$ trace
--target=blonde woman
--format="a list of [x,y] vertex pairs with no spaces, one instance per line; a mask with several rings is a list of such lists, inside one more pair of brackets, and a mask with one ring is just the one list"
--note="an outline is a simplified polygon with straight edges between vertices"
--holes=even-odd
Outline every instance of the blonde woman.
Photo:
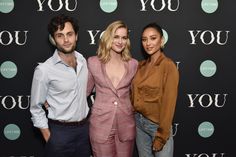
[[130,51],[130,43],[127,26],[121,21],[115,21],[107,27],[100,40],[99,47],[97,51],[97,56],[93,56],[88,59],[89,78],[87,95],[89,95],[93,88],[95,87],[96,93],[95,101],[92,108],[90,120],[90,140],[94,157],[132,157],[135,135],[135,124],[133,108],[130,101],[130,85],[136,71],[138,63],[135,59],[131,58]]

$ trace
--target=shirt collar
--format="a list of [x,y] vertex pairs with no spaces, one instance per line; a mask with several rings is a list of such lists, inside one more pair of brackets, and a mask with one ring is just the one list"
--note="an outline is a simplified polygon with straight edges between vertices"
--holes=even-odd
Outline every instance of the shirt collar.
[[58,52],[57,48],[54,52],[54,53],[52,57],[53,63],[56,64],[62,62],[62,60],[59,55]]
[[164,53],[161,52],[160,55],[156,61],[154,65],[159,66],[161,62],[162,62],[165,57]]
[[[59,53],[57,49],[54,51],[54,53],[52,57],[53,63],[55,64],[63,62],[58,53]],[[75,56],[77,61],[81,61],[82,59],[81,53],[80,55],[77,51],[74,51]]]

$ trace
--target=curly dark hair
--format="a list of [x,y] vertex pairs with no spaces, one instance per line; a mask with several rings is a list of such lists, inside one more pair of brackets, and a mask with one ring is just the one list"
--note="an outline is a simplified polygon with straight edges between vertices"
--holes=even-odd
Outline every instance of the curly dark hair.
[[66,16],[68,15],[61,14],[60,15],[53,17],[48,25],[48,31],[51,36],[54,37],[54,34],[58,29],[63,30],[65,26],[66,21],[67,22],[70,22],[71,23],[76,34],[78,33],[79,29],[78,23],[77,20],[72,17]]

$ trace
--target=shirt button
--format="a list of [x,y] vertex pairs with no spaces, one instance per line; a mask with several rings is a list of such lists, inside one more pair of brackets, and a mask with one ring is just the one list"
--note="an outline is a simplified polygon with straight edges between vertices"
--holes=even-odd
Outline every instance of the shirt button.
[[119,104],[115,101],[114,104],[115,105]]

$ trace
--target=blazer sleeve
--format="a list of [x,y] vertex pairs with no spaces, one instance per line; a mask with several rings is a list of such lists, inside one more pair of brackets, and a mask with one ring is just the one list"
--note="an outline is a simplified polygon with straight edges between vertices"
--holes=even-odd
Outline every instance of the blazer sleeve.
[[92,64],[93,66],[92,61],[89,57],[87,64],[88,64],[88,78],[87,91],[87,95],[88,97],[91,93],[94,87],[95,83],[94,77],[93,77],[92,73],[91,69],[92,71]]

